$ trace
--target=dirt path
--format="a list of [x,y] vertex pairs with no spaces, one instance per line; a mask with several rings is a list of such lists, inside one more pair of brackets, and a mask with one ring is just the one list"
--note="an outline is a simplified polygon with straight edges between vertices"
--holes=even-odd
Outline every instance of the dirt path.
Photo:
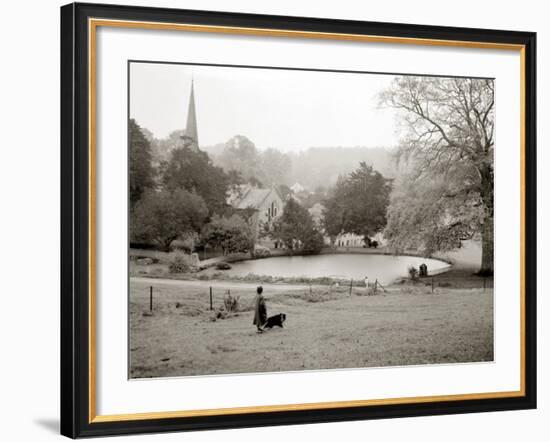
[[299,290],[310,286],[306,284],[286,284],[282,283],[278,284],[268,283],[258,283],[242,282],[224,281],[210,280],[212,281],[189,280],[181,280],[157,278],[130,277],[131,284],[132,283],[148,284],[153,286],[158,285],[165,285],[194,288],[203,288],[211,286],[214,288],[229,289],[254,289],[260,285],[266,290],[277,291]]

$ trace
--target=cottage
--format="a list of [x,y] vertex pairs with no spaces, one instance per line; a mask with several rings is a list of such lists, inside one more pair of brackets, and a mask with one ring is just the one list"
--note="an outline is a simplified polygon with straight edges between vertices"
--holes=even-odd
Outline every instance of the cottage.
[[284,202],[278,191],[273,187],[265,189],[259,188],[249,185],[242,185],[229,197],[228,202],[233,208],[242,210],[251,209],[256,210],[252,220],[256,235],[258,236],[258,243],[271,248],[276,248],[277,244],[268,238],[260,237],[260,231],[265,227],[269,227],[273,221],[282,215],[284,206]]

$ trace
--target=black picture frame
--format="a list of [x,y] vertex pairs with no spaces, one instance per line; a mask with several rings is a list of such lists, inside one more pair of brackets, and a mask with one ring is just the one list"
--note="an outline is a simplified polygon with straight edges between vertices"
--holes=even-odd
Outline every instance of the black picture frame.
[[[72,438],[124,434],[231,428],[433,415],[536,408],[536,33],[524,32],[323,19],[142,7],[74,3],[61,7],[61,269],[61,434]],[[524,53],[524,234],[525,249],[524,258],[524,395],[520,396],[346,407],[187,417],[174,417],[96,422],[91,419],[90,376],[88,368],[90,363],[90,245],[88,232],[90,227],[89,142],[89,30],[88,21],[91,17],[120,20],[286,30],[319,33],[348,34],[418,39],[522,45]]]

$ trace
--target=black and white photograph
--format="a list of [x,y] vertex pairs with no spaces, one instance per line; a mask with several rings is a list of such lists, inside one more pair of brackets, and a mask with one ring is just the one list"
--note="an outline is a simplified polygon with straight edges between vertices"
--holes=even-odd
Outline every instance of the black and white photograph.
[[129,379],[465,363],[491,363],[494,359],[494,232],[495,79],[416,74],[302,69],[271,66],[226,66],[132,60],[128,61],[128,157]]

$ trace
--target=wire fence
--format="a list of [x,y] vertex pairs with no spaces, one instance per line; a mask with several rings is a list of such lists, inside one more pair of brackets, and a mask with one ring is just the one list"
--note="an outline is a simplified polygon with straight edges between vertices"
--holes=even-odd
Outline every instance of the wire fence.
[[[365,279],[335,280],[327,284],[311,284],[289,285],[287,292],[284,285],[279,285],[275,291],[275,295],[285,296],[301,294],[305,301],[314,302],[330,299],[344,295],[362,295],[371,296],[393,292],[407,292],[412,288],[420,289],[424,293],[439,293],[443,289],[463,288],[470,289],[480,289],[484,292],[494,289],[494,282],[492,277],[473,276],[458,282],[444,274],[402,279],[401,284],[397,283],[388,288],[376,278],[372,281]],[[194,290],[199,293],[192,294],[188,298],[193,300],[193,304],[199,303],[196,308],[212,311],[223,306],[229,310],[231,305],[238,306],[240,295],[244,293],[252,299],[256,290],[256,286],[250,285],[235,289],[232,296],[232,288],[217,284]],[[139,303],[146,314],[150,314],[163,304],[172,303],[177,307],[186,299],[180,299],[175,291],[179,292],[182,297],[184,293],[178,289],[152,285],[146,286],[146,300],[141,295]],[[245,300],[241,302],[248,311],[250,307]],[[168,297],[163,291],[171,293]]]

